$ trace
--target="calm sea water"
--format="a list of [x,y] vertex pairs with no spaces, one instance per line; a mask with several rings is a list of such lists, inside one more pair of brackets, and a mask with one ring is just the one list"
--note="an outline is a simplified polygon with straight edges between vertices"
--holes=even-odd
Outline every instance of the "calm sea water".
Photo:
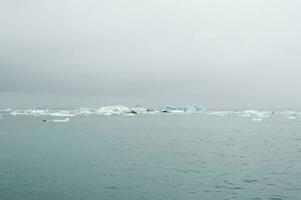
[[177,199],[181,200],[258,199],[278,200],[285,199],[301,200],[301,119],[290,120],[274,117],[266,119],[262,122],[253,122],[248,118],[233,116],[218,117],[201,114],[193,115],[161,115],[115,116],[74,117],[67,123],[42,122],[43,117],[7,116],[0,120],[0,200],[39,200],[94,200],[98,199],[111,200],[172,200]]

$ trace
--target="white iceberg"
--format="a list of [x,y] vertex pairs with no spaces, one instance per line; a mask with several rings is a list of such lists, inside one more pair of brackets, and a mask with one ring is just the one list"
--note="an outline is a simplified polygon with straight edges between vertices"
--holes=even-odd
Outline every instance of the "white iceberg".
[[171,105],[166,106],[164,111],[162,112],[173,113],[189,113],[204,112],[205,110],[205,108],[197,105],[196,104],[192,104],[194,105],[191,105],[180,107],[171,106]]
[[132,108],[130,108],[130,113],[133,114],[144,114],[152,111],[154,110],[148,109],[147,109],[141,106],[142,105],[138,105]]
[[122,105],[118,105],[116,106],[110,106],[100,107],[100,108],[95,110],[95,114],[108,115],[118,115],[123,114],[130,113],[130,108],[127,107]]

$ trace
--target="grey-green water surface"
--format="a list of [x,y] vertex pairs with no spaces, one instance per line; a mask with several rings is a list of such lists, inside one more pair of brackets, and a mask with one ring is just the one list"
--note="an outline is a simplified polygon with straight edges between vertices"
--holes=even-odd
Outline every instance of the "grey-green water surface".
[[184,200],[254,199],[283,200],[287,199],[300,200],[301,196],[301,126],[300,119],[290,120],[275,117],[267,119],[262,122],[253,122],[248,118],[233,116],[221,117],[198,114],[194,115],[142,115],[130,117],[126,116],[106,116],[74,117],[67,123],[42,122],[43,117],[9,116],[0,119],[0,200],[64,200],[68,199],[77,200],[117,200],[172,200],[177,199]]

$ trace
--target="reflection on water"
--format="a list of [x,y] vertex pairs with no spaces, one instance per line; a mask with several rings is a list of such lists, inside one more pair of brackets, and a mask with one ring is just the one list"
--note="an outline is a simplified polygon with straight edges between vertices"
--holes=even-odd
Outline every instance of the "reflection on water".
[[27,200],[40,199],[127,199],[131,200],[140,199],[161,199],[165,200],[174,199],[268,199],[272,200],[289,199],[299,200],[301,196],[301,131],[299,119],[291,120],[280,118],[270,118],[262,123],[255,123],[246,118],[234,116],[223,117],[212,115],[141,115],[136,117],[114,116],[75,117],[68,123],[42,123],[39,117],[22,116],[18,117],[7,117],[0,120],[0,199],[23,199]]

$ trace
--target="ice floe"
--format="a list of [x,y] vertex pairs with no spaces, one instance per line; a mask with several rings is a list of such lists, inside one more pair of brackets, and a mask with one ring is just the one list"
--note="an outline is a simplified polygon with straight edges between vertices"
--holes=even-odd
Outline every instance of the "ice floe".
[[298,117],[294,116],[288,116],[287,119],[296,119]]
[[77,115],[72,113],[71,113],[68,111],[61,111],[57,112],[53,112],[49,113],[49,116],[64,117],[73,117]]
[[260,122],[263,121],[263,118],[253,118],[252,121],[256,122]]
[[56,122],[69,122],[69,118],[64,118],[66,119],[54,119],[51,121]]
[[95,114],[95,110],[92,108],[79,108],[78,110],[77,108],[74,112],[75,115],[79,115],[90,116],[90,115]]
[[49,115],[49,111],[48,109],[44,110],[40,109],[27,109],[25,110],[15,110],[10,113],[12,115],[25,115],[40,116]]
[[210,115],[214,115],[222,117],[227,115],[234,114],[234,111],[208,111],[207,114]]
[[205,108],[197,105],[195,104],[186,106],[178,107],[177,107],[169,105],[165,107],[165,111],[164,109],[163,112],[172,113],[191,113],[204,112],[205,110]]

